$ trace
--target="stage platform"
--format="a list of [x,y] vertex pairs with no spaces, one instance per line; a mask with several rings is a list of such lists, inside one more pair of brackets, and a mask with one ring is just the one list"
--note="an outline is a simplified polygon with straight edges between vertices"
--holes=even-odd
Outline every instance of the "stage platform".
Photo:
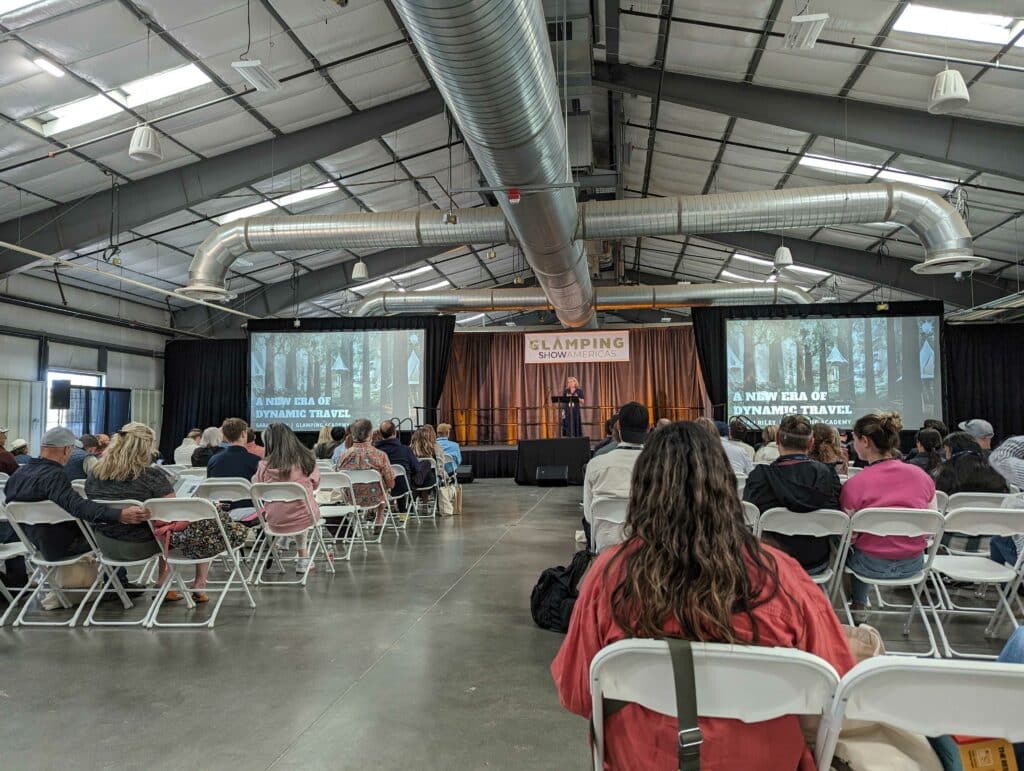
[[[541,464],[566,464],[570,466],[570,484],[582,484],[582,466],[589,458],[589,449],[581,450],[578,446],[566,455],[566,450],[571,444],[580,445],[579,440],[551,439],[553,440],[523,440],[531,454],[528,459],[531,469],[519,470],[519,447],[515,445],[483,445],[465,446],[461,448],[463,464],[472,466],[474,478],[519,478],[520,483],[533,484],[533,466]],[[587,441],[591,447],[595,443]]]
[[515,478],[518,459],[518,450],[516,445],[496,445],[462,446],[461,451],[463,464],[472,466],[474,478]]

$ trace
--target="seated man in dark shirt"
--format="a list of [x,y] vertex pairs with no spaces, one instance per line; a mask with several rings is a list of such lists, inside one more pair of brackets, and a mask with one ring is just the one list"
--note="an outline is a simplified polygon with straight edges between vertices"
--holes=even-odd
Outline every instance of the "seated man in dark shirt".
[[[248,424],[240,418],[227,418],[221,426],[221,435],[228,446],[211,457],[207,465],[207,478],[241,478],[250,482],[255,475],[260,462],[259,458],[246,450],[248,439]],[[230,507],[232,511],[239,509],[253,509],[251,500],[233,501]]]
[[[812,445],[812,424],[806,416],[790,415],[783,418],[777,434],[779,457],[769,465],[756,465],[748,477],[744,492],[744,499],[756,505],[761,513],[771,508],[782,507],[798,513],[805,513],[819,509],[840,510],[841,483],[835,468],[809,458],[807,454]],[[765,537],[795,559],[812,575],[826,570],[830,559],[830,539],[810,536],[791,536],[771,533]]]
[[410,447],[401,444],[394,423],[387,419],[380,424],[379,429],[382,439],[373,445],[387,456],[391,464],[400,466],[407,472],[405,477],[396,477],[395,485],[390,494],[396,497],[402,496],[399,505],[400,511],[405,511],[405,495],[409,490],[408,482],[413,479],[419,467],[419,461]]
[[[77,518],[93,523],[108,523],[139,524],[149,519],[149,512],[141,507],[133,506],[119,510],[84,499],[74,491],[63,467],[76,443],[76,437],[67,428],[57,427],[46,432],[43,437],[39,457],[22,466],[8,481],[5,488],[5,503],[50,501]],[[36,545],[46,560],[60,560],[86,552],[90,547],[77,524],[68,522],[55,525],[25,526],[25,535]],[[0,542],[10,541],[10,531],[7,523],[0,523]]]

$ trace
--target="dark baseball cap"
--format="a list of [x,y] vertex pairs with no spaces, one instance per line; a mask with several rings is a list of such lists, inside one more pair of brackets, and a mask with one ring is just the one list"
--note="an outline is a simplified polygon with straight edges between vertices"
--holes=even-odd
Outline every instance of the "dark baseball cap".
[[647,408],[634,401],[623,405],[618,411],[618,423],[622,441],[634,444],[642,444],[646,437],[649,426]]

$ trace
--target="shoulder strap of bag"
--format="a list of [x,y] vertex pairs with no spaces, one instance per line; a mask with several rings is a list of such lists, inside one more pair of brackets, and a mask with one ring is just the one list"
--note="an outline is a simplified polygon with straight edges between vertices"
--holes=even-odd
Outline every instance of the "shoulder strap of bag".
[[[672,664],[676,698],[678,738],[678,771],[700,771],[700,755],[703,736],[698,724],[695,680],[692,650],[689,640],[665,639],[668,645]],[[604,719],[616,713],[631,702],[614,699],[603,699]],[[594,740],[593,722],[591,722],[591,741]]]

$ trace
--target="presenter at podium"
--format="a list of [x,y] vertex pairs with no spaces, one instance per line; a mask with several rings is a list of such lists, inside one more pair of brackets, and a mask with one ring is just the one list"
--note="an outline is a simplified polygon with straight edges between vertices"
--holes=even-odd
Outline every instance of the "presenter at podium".
[[584,401],[584,391],[579,385],[577,378],[570,376],[566,380],[562,395],[564,397],[568,397],[563,405],[562,432],[563,437],[582,437],[581,413],[580,406]]

